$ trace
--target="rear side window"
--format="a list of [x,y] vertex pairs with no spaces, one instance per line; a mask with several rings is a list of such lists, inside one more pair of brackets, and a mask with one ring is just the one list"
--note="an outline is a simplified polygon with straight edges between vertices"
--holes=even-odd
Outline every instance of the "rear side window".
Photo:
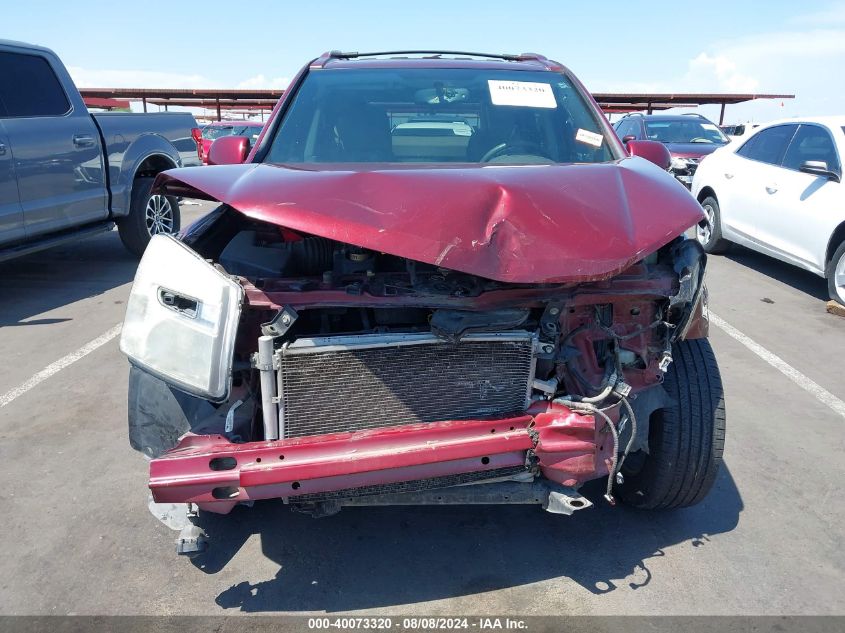
[[795,133],[797,125],[782,125],[766,129],[752,136],[736,153],[740,156],[757,161],[775,165],[779,165],[789,143]]
[[815,125],[806,125],[802,124],[792,140],[786,152],[783,162],[783,167],[798,170],[805,161],[821,161],[826,163],[830,170],[839,171],[840,165],[836,150],[830,134],[826,129]]
[[47,60],[41,56],[4,52],[0,52],[0,110],[5,110],[4,116],[11,118],[22,117],[60,116],[69,112],[70,104],[59,80]]

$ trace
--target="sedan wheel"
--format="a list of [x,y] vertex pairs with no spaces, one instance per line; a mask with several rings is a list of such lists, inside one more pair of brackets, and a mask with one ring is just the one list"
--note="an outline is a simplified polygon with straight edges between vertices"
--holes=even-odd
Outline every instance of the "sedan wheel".
[[705,217],[700,221],[696,227],[696,239],[707,253],[716,254],[726,252],[730,243],[722,238],[721,233],[720,211],[718,202],[714,196],[707,196],[700,203]]
[[705,245],[710,242],[712,237],[713,217],[713,209],[712,204],[701,205],[706,217],[696,226],[696,235],[699,242],[703,245]]
[[826,276],[828,281],[828,289],[830,298],[845,306],[845,241],[837,249],[829,262]]

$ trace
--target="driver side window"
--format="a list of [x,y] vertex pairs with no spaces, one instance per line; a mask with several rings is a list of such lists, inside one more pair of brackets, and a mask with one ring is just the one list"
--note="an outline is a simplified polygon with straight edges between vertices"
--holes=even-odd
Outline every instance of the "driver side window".
[[805,161],[820,161],[825,163],[829,169],[840,173],[840,162],[830,133],[821,126],[802,124],[789,145],[782,163],[785,168],[798,170]]

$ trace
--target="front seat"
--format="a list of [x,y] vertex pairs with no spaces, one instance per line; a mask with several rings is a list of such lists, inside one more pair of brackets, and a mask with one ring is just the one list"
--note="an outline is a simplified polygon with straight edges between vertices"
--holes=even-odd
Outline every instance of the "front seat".
[[337,112],[332,129],[334,140],[331,159],[341,162],[391,162],[393,158],[389,123],[385,112],[365,103],[350,105]]

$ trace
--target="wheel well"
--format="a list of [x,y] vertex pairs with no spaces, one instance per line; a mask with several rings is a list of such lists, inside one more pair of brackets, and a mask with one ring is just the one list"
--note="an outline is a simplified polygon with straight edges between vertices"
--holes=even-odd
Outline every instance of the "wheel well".
[[715,193],[712,188],[708,187],[703,187],[697,196],[697,200],[700,204],[706,197],[711,196],[716,199]]
[[156,154],[147,157],[139,166],[135,173],[134,179],[146,177],[154,177],[159,173],[166,170],[175,168],[177,165],[168,157],[160,154]]
[[836,250],[843,241],[845,241],[845,222],[842,222],[834,231],[829,241],[825,257],[825,268],[832,258]]

